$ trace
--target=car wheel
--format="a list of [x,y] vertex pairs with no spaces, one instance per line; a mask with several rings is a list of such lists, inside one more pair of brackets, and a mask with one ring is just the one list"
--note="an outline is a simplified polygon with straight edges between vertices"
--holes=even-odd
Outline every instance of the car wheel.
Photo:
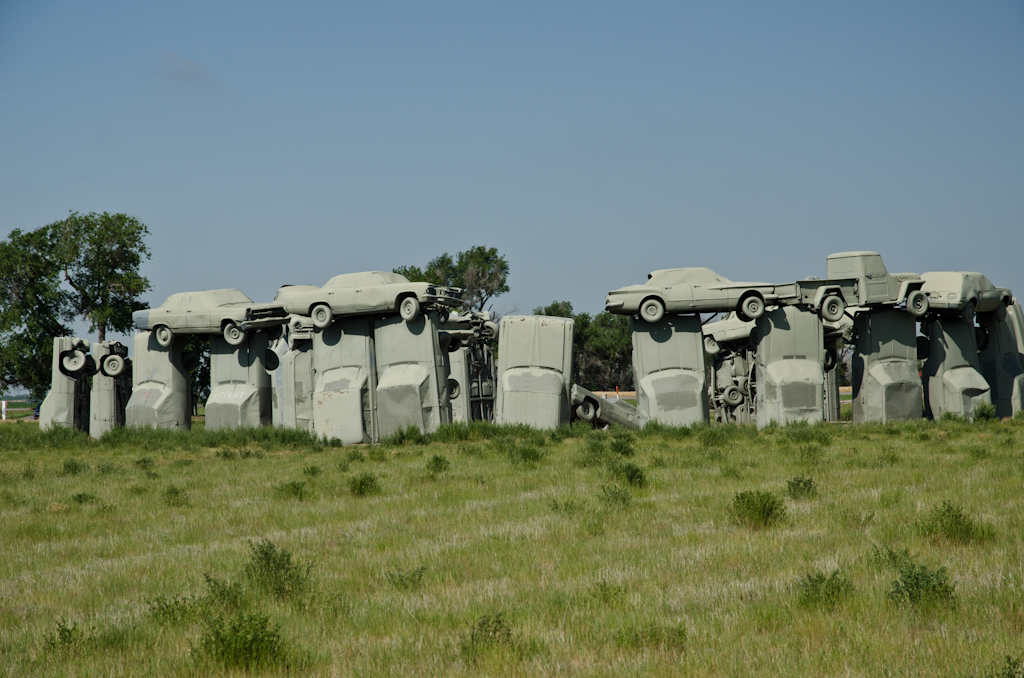
[[846,305],[842,298],[836,295],[829,295],[823,301],[820,310],[820,314],[822,319],[829,322],[837,322],[842,318],[845,311]]
[[663,303],[658,299],[652,298],[644,301],[640,307],[640,315],[643,320],[650,323],[657,323],[664,317],[665,309]]
[[172,330],[165,325],[158,325],[153,331],[158,345],[164,348],[169,348],[172,344],[174,340],[174,334]]
[[927,360],[930,354],[930,338],[923,336],[917,336],[916,340],[917,358],[919,360]]
[[449,353],[453,353],[459,350],[462,346],[462,339],[456,336],[452,336],[448,343],[447,350]]
[[420,304],[418,299],[413,296],[402,298],[399,308],[400,317],[407,322],[410,322],[416,319],[420,313]]
[[234,322],[227,322],[224,327],[222,333],[225,340],[229,345],[238,346],[244,343],[246,338],[246,333],[239,328]]
[[704,336],[704,347],[706,354],[714,356],[721,352],[721,348],[717,340],[710,336]]
[[594,402],[588,399],[579,405],[576,409],[577,416],[582,420],[590,422],[596,418],[597,412],[597,408]]
[[980,327],[975,327],[975,335],[978,352],[984,351],[988,348],[990,340],[988,331],[984,328]]
[[995,310],[993,314],[997,322],[1005,322],[1007,315],[1007,309],[1005,304],[1000,303]]
[[921,290],[914,290],[908,295],[906,303],[907,310],[916,318],[924,317],[929,308],[929,303],[927,295]]
[[838,361],[838,357],[835,349],[828,348],[825,353],[823,363],[823,369],[827,372],[833,370],[837,365]]
[[105,356],[101,361],[100,366],[101,373],[108,377],[114,378],[120,375],[124,372],[126,364],[122,356],[113,354]]
[[749,320],[755,320],[764,314],[765,306],[763,299],[756,295],[750,295],[741,301],[740,310]]
[[280,366],[280,356],[275,351],[270,348],[264,350],[263,363],[264,369],[268,371],[276,371]]
[[968,324],[973,325],[976,313],[976,303],[972,300],[967,303],[967,305],[960,311],[961,319]]
[[83,370],[86,365],[86,354],[80,350],[74,350],[65,353],[61,358],[61,364],[65,373],[69,375],[74,375]]
[[744,401],[744,396],[741,390],[735,385],[729,385],[724,390],[722,396],[723,402],[730,407],[734,407],[740,404]]
[[461,389],[460,385],[457,381],[453,379],[449,379],[448,382],[449,399],[457,399],[461,393]]
[[333,321],[334,313],[330,306],[323,304],[317,304],[311,311],[310,315],[314,326],[319,329],[324,329],[330,326]]

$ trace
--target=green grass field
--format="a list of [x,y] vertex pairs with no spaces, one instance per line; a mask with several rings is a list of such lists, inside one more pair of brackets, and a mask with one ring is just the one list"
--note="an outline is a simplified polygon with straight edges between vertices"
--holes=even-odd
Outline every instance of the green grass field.
[[447,428],[427,441],[413,434],[378,447],[334,447],[288,431],[189,432],[117,431],[98,442],[65,431],[43,434],[30,422],[0,425],[0,502],[3,558],[0,564],[0,663],[3,675],[402,675],[1017,676],[1024,653],[1024,419],[985,423],[945,422],[882,426],[717,427],[674,430],[649,427],[642,434],[566,429],[551,433],[483,426]]

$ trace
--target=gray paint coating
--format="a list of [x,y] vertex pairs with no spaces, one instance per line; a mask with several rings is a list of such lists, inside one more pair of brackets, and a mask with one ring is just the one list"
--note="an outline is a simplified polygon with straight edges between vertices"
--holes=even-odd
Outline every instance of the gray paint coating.
[[990,395],[992,403],[996,408],[996,414],[998,418],[1011,417],[1024,410],[1024,370],[1012,319],[1008,314],[1001,322],[995,313],[987,313],[979,316],[980,325],[987,336],[987,345],[979,354],[982,374],[991,388]]
[[651,421],[674,426],[684,426],[709,421],[709,407],[705,376],[703,338],[699,316],[693,315],[667,316],[653,324],[637,318],[631,318],[634,380],[637,394],[638,425],[642,427]]
[[620,401],[612,401],[596,394],[576,384],[572,384],[570,393],[571,403],[579,419],[595,424],[613,424],[636,430],[639,426],[637,409],[628,403]]
[[784,424],[797,421],[816,422],[824,420],[824,336],[820,319],[812,313],[792,306],[785,306],[767,312],[757,321],[756,340],[756,371],[758,383],[756,403],[757,427],[763,428],[773,422]]
[[440,320],[434,311],[408,321],[394,315],[374,321],[377,366],[376,407],[379,437],[389,436],[401,429],[412,426],[428,434],[452,420],[448,389],[449,366],[446,351],[441,348],[439,333]]
[[572,345],[574,321],[570,319],[541,316],[504,316],[500,326],[497,377],[498,389],[495,401],[495,422],[501,424],[525,424],[542,429],[552,429],[570,421],[570,380],[572,365]]
[[94,438],[98,438],[108,431],[125,426],[125,409],[132,393],[131,382],[131,360],[127,358],[127,347],[116,341],[106,341],[93,344],[94,359],[99,369],[93,377],[90,402],[90,416],[89,433]]
[[704,324],[702,328],[708,353],[712,355],[711,394],[716,420],[723,423],[747,424],[754,421],[754,399],[756,392],[756,385],[753,377],[754,357],[753,335],[756,328],[756,322],[740,320],[734,312],[724,319]]
[[922,330],[928,338],[928,357],[922,369],[922,378],[924,386],[926,416],[937,419],[947,412],[970,419],[978,403],[991,403],[990,386],[981,374],[974,327],[964,322],[958,317],[942,317],[935,314],[922,324]]
[[374,396],[376,377],[374,361],[373,319],[365,317],[346,317],[335,321],[328,327],[315,333],[313,339],[312,358],[315,383],[312,396],[313,430],[320,437],[329,439],[336,438],[346,445],[375,441]]
[[133,391],[126,407],[126,426],[146,427],[177,430],[189,430],[191,426],[191,394],[188,370],[183,366],[182,355],[185,340],[178,336],[169,348],[161,348],[152,332],[146,331],[137,333],[134,338],[133,377]]
[[242,345],[234,346],[218,335],[211,336],[211,391],[205,406],[205,424],[207,429],[215,430],[265,426],[272,424],[272,405],[269,375],[264,367],[264,356],[269,344],[266,332],[248,334]]
[[922,415],[923,389],[917,365],[917,320],[903,310],[881,308],[859,313],[855,320],[856,342],[852,362],[853,422],[871,422],[906,421],[920,419]]
[[[51,379],[51,387],[40,407],[39,427],[44,430],[57,426],[73,427],[84,431],[89,429],[90,403],[90,385],[88,379],[95,369],[93,360],[89,353],[90,347],[89,342],[80,338],[64,337],[53,338],[53,347]],[[61,367],[64,356],[70,356],[74,362],[64,361],[76,369],[69,370]]]

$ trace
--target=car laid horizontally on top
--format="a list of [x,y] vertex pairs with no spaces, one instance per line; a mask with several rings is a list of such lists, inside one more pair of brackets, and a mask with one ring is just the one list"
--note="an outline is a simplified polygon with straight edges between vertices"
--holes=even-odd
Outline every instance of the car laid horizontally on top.
[[157,308],[140,310],[133,313],[133,323],[137,329],[153,331],[159,346],[170,347],[176,334],[222,334],[227,343],[234,346],[241,345],[245,340],[247,332],[277,328],[288,321],[287,314],[280,304],[255,303],[238,289],[218,289],[174,294]]
[[376,271],[338,275],[332,278],[322,287],[307,285],[280,287],[274,303],[282,306],[288,313],[311,317],[313,324],[320,329],[328,327],[333,321],[335,315],[356,315],[378,313],[398,312],[404,320],[410,321],[418,317],[422,309],[434,307],[455,307],[461,304],[462,290],[458,288],[439,286],[424,282],[411,282],[405,277],[396,273]]
[[928,296],[930,306],[937,310],[958,311],[964,321],[973,325],[975,314],[994,312],[999,320],[1005,319],[1008,306],[1013,303],[1013,296],[1009,289],[994,286],[985,275],[977,272],[953,271],[935,271],[922,273],[925,283],[922,289]]

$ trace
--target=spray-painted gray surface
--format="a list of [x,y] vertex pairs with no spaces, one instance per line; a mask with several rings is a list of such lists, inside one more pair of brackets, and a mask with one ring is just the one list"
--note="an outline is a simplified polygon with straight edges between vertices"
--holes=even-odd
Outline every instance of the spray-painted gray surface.
[[131,382],[132,376],[131,361],[127,357],[127,347],[116,341],[105,341],[93,344],[94,358],[99,371],[93,376],[90,401],[90,417],[89,432],[92,437],[98,438],[108,431],[125,426],[125,409],[132,393]]
[[996,312],[1000,319],[1005,318],[1007,308],[1012,302],[1012,293],[1008,289],[995,287],[986,276],[977,272],[953,271],[935,271],[922,274],[925,283],[922,289],[928,296],[931,307],[936,310],[951,310],[959,312],[963,321],[972,324],[976,313]]
[[267,369],[271,372],[273,425],[277,427],[293,428],[313,432],[314,369],[313,364],[313,328],[309,319],[296,316],[291,316],[282,336],[272,344],[273,357],[268,355]]
[[653,271],[649,274],[647,284],[633,285],[609,292],[605,302],[606,311],[627,315],[638,315],[647,322],[657,322],[666,314],[736,311],[751,318],[759,316],[763,311],[766,303],[773,303],[775,299],[774,285],[767,283],[734,282],[707,268],[678,268]]
[[956,316],[931,315],[922,325],[922,330],[928,338],[927,358],[922,369],[922,377],[925,393],[925,414],[930,418],[939,418],[946,412],[965,417],[971,417],[976,406],[980,403],[991,403],[990,387],[982,375],[976,340],[975,328]]
[[309,316],[317,327],[322,329],[330,325],[335,315],[355,315],[377,313],[400,313],[405,320],[415,319],[420,313],[436,307],[458,306],[461,302],[462,290],[419,282],[413,283],[402,275],[390,272],[374,271],[339,275],[332,278],[322,287],[308,285],[286,286],[279,289],[274,302],[283,306],[288,313]]
[[496,368],[491,342],[498,336],[498,327],[491,319],[489,311],[458,314],[453,312],[446,321],[441,324],[441,329],[450,337],[449,354],[450,371],[449,378],[449,394],[452,410],[452,420],[457,422],[480,421],[494,421],[495,380]]
[[175,335],[202,334],[221,334],[227,342],[233,345],[242,345],[248,332],[277,327],[286,322],[286,314],[281,304],[257,304],[236,288],[212,290],[172,294],[160,307],[133,312],[133,321],[138,330],[153,330],[160,346],[169,347]]
[[1015,338],[1022,365],[1024,365],[1024,311],[1018,301],[1015,298],[1007,308],[1007,322]]
[[868,306],[905,304],[906,310],[916,317],[923,317],[929,308],[929,300],[927,294],[922,291],[924,281],[921,276],[913,273],[889,274],[879,253],[864,251],[834,253],[827,257],[827,279],[832,280],[850,279],[856,283],[855,298],[846,298],[846,306]]
[[571,404],[578,418],[591,423],[602,424],[613,424],[634,429],[639,427],[637,408],[623,401],[614,401],[598,395],[576,384],[572,384],[570,394]]
[[707,323],[703,327],[705,351],[712,357],[711,394],[716,420],[723,423],[745,424],[754,421],[754,397],[756,390],[754,379],[754,353],[753,334],[757,324],[753,321],[742,321],[735,313],[731,313],[725,319]]
[[133,368],[133,391],[126,407],[126,426],[147,427],[166,429],[189,430],[191,426],[191,394],[188,370],[183,363],[183,348],[185,340],[179,337],[174,339],[170,347],[161,346],[153,332],[144,331],[134,335]]
[[999,418],[1012,417],[1024,409],[1024,371],[1012,320],[1008,314],[985,313],[978,316],[981,326],[984,345],[979,355],[982,373],[990,387],[990,397]]
[[854,321],[853,317],[863,309],[857,307],[847,308],[843,316],[835,321],[822,320],[824,336],[825,354],[824,368],[825,372],[824,405],[824,416],[826,421],[833,422],[841,421],[841,403],[839,389],[838,369],[840,357],[841,341],[852,343]]
[[90,402],[90,385],[87,378],[95,373],[95,362],[90,353],[90,343],[80,338],[58,337],[53,340],[51,387],[40,408],[40,428],[45,430],[55,426],[73,427],[85,431],[89,430]]
[[570,380],[572,365],[573,320],[543,316],[506,316],[501,319],[498,356],[498,390],[495,403],[495,422],[501,424],[525,424],[544,429],[552,429],[570,420]]
[[432,311],[408,321],[393,315],[374,321],[377,366],[376,405],[378,432],[381,438],[412,425],[428,434],[451,421],[451,411],[448,389],[449,367],[447,352],[440,344],[439,330],[440,318]]
[[765,313],[757,322],[756,337],[756,364],[757,378],[756,415],[758,428],[762,428],[773,422],[781,424],[798,421],[816,422],[824,419],[824,338],[820,319],[811,312],[790,306],[784,306]]
[[852,358],[853,422],[880,422],[916,420],[922,417],[923,389],[917,363],[917,320],[904,310],[880,308],[859,313],[855,321],[855,348]]
[[373,319],[365,317],[344,317],[333,322],[329,327],[316,332],[313,338],[312,358],[315,381],[313,392],[313,429],[319,437],[339,439],[344,445],[375,441],[374,404],[376,381],[374,352]]
[[229,344],[219,334],[211,337],[210,369],[211,373],[211,391],[205,406],[205,424],[207,429],[214,430],[267,426],[272,423],[272,398],[270,377],[264,366],[265,354],[269,346],[268,335],[264,332],[248,334],[244,342],[237,346]]
[[652,421],[675,426],[683,426],[709,421],[709,410],[702,331],[699,316],[693,315],[665,316],[658,322],[652,323],[636,318],[631,318],[634,380],[637,396],[638,423],[641,427]]

